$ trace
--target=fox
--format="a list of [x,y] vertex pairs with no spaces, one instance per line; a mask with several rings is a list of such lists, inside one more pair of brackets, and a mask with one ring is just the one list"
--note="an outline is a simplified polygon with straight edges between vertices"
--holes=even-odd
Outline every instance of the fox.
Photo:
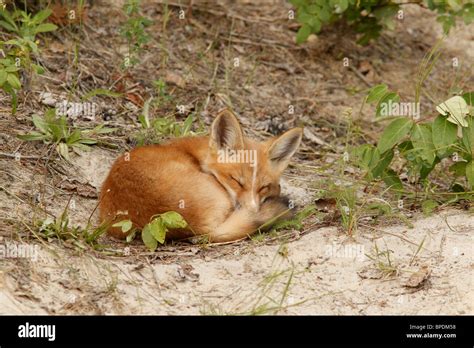
[[228,108],[220,111],[212,122],[208,136],[196,136],[177,138],[164,143],[138,147],[120,156],[113,164],[102,186],[99,198],[99,220],[108,226],[107,233],[114,238],[123,239],[129,234],[122,232],[121,227],[112,226],[116,222],[129,219],[135,227],[141,229],[155,216],[170,211],[178,212],[186,220],[188,227],[170,230],[166,234],[166,240],[184,239],[204,235],[212,243],[229,242],[244,239],[252,235],[263,225],[286,219],[292,216],[294,209],[287,198],[281,195],[280,178],[302,142],[302,128],[293,128],[280,135],[261,142],[245,137],[237,117]]

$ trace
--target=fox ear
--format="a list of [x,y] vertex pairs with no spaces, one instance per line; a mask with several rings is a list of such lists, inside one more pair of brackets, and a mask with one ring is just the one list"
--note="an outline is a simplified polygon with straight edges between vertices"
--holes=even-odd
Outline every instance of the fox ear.
[[302,128],[295,128],[286,132],[272,141],[268,150],[268,157],[271,164],[274,169],[278,171],[283,171],[288,165],[289,161],[296,151],[301,143],[303,131]]
[[210,147],[217,150],[224,148],[235,149],[242,149],[244,146],[243,135],[242,130],[239,123],[237,119],[233,113],[227,109],[219,112],[216,118],[213,122],[211,127],[210,138]]

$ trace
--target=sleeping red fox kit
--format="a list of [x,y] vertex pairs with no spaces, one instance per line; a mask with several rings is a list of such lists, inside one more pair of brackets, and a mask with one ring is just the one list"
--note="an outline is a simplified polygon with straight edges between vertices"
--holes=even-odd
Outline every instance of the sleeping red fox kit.
[[[302,128],[294,128],[277,137],[261,142],[257,142],[245,137],[237,119],[229,110],[219,112],[212,124],[209,136],[178,138],[164,144],[139,147],[120,157],[116,160],[102,186],[99,209],[101,221],[109,223],[130,219],[136,227],[141,228],[147,224],[153,216],[169,211],[175,211],[181,214],[188,223],[188,228],[168,231],[166,238],[171,239],[187,238],[198,235],[206,235],[211,242],[223,242],[241,239],[250,235],[270,219],[289,217],[289,207],[284,198],[280,196],[280,177],[299,146],[302,136]],[[120,227],[109,227],[108,233],[117,238],[125,238],[127,234],[122,232]]]

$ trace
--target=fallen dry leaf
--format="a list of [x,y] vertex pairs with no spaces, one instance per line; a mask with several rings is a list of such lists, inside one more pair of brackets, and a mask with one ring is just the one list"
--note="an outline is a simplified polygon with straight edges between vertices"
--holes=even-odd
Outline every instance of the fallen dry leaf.
[[184,88],[186,83],[184,79],[178,74],[174,72],[168,71],[165,76],[165,81],[167,84],[171,84],[176,86],[180,88]]
[[412,288],[415,288],[421,286],[429,277],[431,273],[431,271],[427,265],[422,265],[419,270],[411,275],[405,283],[404,286]]
[[381,279],[383,276],[383,272],[378,269],[373,267],[374,266],[369,265],[362,268],[358,271],[357,272],[357,273],[361,278],[366,279]]
[[144,104],[144,99],[143,101],[142,97],[135,93],[127,93],[125,98],[137,106],[141,108],[142,108]]

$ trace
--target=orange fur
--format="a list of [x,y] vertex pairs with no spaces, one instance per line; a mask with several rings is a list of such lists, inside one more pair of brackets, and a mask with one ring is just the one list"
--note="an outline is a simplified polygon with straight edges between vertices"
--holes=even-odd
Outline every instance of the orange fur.
[[[290,158],[296,150],[301,139],[301,129],[293,129],[278,137],[262,143],[258,143],[245,138],[235,117],[227,110],[218,115],[212,126],[210,137],[193,137],[176,139],[165,144],[140,147],[119,157],[114,164],[102,187],[99,208],[101,221],[112,223],[130,218],[136,227],[141,228],[149,222],[152,216],[169,211],[175,211],[181,214],[188,223],[189,228],[169,231],[166,238],[173,239],[185,238],[195,235],[207,235],[210,241],[221,242],[240,239],[251,234],[264,222],[287,211],[286,205],[279,199],[280,191],[279,179]],[[257,160],[256,164],[227,161],[222,164],[222,150],[241,150],[252,151]],[[126,234],[116,227],[109,227],[108,233],[117,238],[125,238]]]

